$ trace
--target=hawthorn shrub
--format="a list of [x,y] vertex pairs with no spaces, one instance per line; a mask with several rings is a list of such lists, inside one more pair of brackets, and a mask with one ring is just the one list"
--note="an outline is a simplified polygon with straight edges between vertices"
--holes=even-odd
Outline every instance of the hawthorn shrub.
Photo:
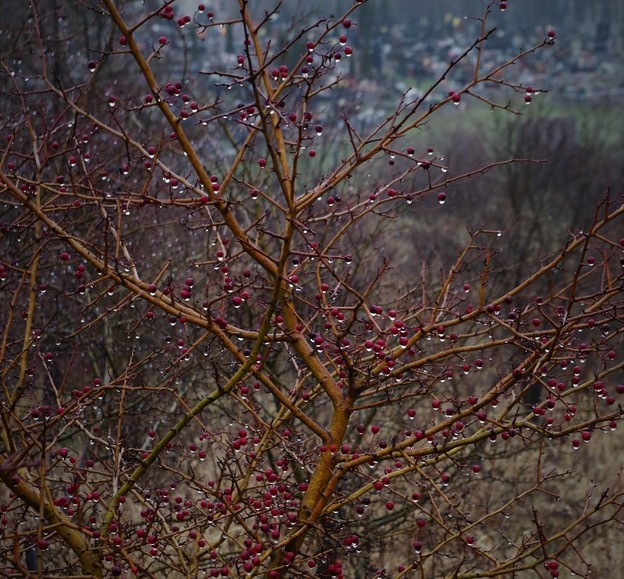
[[[42,2],[16,8],[16,26],[2,46],[3,99],[0,120],[2,247],[0,272],[1,342],[0,568],[6,576],[85,577],[434,577],[588,576],[598,534],[620,525],[622,500],[619,466],[612,458],[618,443],[622,393],[622,197],[609,192],[589,213],[586,227],[571,229],[559,249],[516,262],[495,252],[499,232],[488,225],[449,233],[444,254],[417,255],[439,231],[453,186],[484,173],[541,159],[508,158],[456,172],[422,136],[428,119],[444,110],[478,105],[517,113],[514,103],[540,98],[534,89],[513,81],[513,64],[550,49],[558,37],[545,28],[543,41],[500,63],[488,53],[489,17],[507,4],[491,1],[473,24],[476,38],[423,94],[404,93],[375,122],[350,95],[366,100],[366,89],[350,76],[348,63],[357,57],[358,2],[331,18],[302,17],[290,27],[275,24],[279,4],[267,12],[244,0],[228,15],[199,4],[188,14],[175,1],[138,3],[104,0],[90,4]],[[448,90],[457,69],[471,71],[464,87]]]

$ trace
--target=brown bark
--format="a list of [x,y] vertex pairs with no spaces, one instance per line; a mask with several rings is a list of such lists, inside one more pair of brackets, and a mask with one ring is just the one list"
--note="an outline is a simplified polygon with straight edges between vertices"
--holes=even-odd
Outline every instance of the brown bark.
[[77,556],[83,572],[96,578],[101,578],[103,574],[102,563],[97,553],[91,548],[85,535],[64,515],[56,509],[54,505],[44,498],[40,494],[29,481],[25,473],[20,476],[20,470],[7,459],[0,459],[0,478],[21,500],[33,509],[36,513],[43,512],[47,523],[61,536],[64,542]]

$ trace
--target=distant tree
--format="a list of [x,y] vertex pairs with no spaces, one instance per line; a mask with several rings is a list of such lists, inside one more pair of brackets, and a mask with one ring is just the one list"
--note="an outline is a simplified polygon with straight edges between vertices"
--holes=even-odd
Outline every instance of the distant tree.
[[[451,261],[434,254],[423,264],[409,240],[448,200],[451,185],[530,158],[508,158],[449,174],[444,159],[419,141],[419,130],[441,109],[478,101],[485,107],[513,110],[513,96],[530,101],[536,94],[509,77],[515,63],[557,42],[551,30],[538,45],[501,63],[488,58],[489,14],[505,4],[490,1],[475,24],[475,39],[424,94],[399,96],[375,122],[361,110],[368,91],[344,80],[345,59],[359,57],[350,44],[363,2],[357,2],[335,17],[288,23],[242,0],[236,18],[225,18],[207,4],[186,15],[174,1],[147,4],[109,0],[69,3],[42,1],[16,7],[14,26],[2,44],[0,328],[1,423],[0,428],[0,568],[5,576],[78,577],[485,577],[589,575],[593,540],[621,522],[622,495],[619,466],[611,459],[591,486],[578,484],[577,467],[605,450],[621,420],[623,354],[622,198],[609,192],[594,209],[588,228],[573,230],[558,251],[528,256],[514,272],[491,248],[498,233],[487,226],[465,232],[430,228],[417,237],[443,236],[456,251]],[[467,85],[449,93],[445,80],[470,59],[474,66]],[[419,265],[402,271],[392,265],[400,252]],[[238,53],[226,53],[225,32]]]

